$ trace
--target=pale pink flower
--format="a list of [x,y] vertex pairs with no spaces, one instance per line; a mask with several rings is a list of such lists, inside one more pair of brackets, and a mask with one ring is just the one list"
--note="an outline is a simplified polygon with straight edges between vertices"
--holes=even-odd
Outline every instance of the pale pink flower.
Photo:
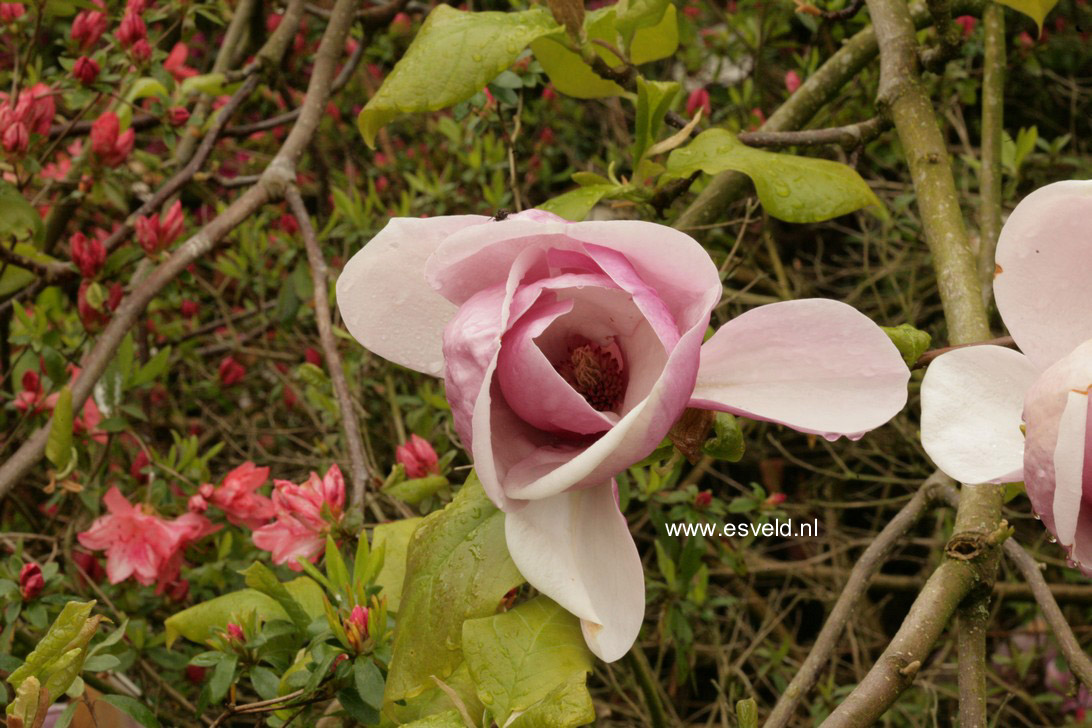
[[215,530],[208,520],[194,514],[186,514],[172,521],[145,512],[141,506],[133,506],[116,487],[111,487],[103,499],[109,514],[97,518],[87,531],[77,534],[78,541],[88,549],[106,551],[107,561],[106,571],[111,583],[117,584],[131,576],[141,584],[150,585],[158,581],[170,582],[177,576],[182,550],[191,542]]
[[327,533],[342,519],[345,494],[344,479],[338,466],[334,463],[323,478],[312,472],[307,481],[298,485],[286,480],[275,480],[273,498],[275,517],[273,522],[254,531],[253,542],[258,548],[272,552],[272,559],[275,564],[288,564],[291,569],[302,570],[297,560],[301,557],[314,560],[323,552]]
[[256,467],[253,462],[246,462],[227,474],[219,487],[211,490],[203,486],[201,494],[207,501],[224,512],[230,522],[239,526],[244,526],[253,530],[263,526],[274,514],[274,506],[271,499],[255,492],[269,479],[269,467]]
[[926,452],[945,473],[967,484],[1024,481],[1034,512],[1066,551],[1072,564],[1092,576],[1092,427],[1087,426],[1092,413],[1092,288],[1087,281],[1092,262],[1088,233],[1092,220],[1092,181],[1066,181],[1048,185],[1026,196],[1008,217],[997,242],[994,295],[1001,317],[1021,351],[990,345],[961,348],[938,357],[930,365],[922,384],[921,437]]
[[414,433],[408,442],[396,448],[396,461],[404,466],[406,474],[409,478],[421,478],[431,474],[439,474],[437,454],[430,443]]
[[530,584],[581,618],[588,646],[605,661],[617,660],[632,646],[644,617],[645,591],[642,564],[617,498],[613,477],[653,452],[688,406],[727,411],[834,438],[855,437],[886,422],[904,406],[909,372],[896,348],[879,327],[847,304],[817,298],[761,306],[729,322],[703,345],[712,310],[723,293],[718,268],[698,242],[671,227],[637,221],[569,223],[549,213],[533,209],[499,221],[479,216],[396,218],[349,261],[337,283],[337,301],[349,331],[371,351],[420,372],[444,377],[456,428],[487,494],[506,514],[506,539],[513,561]]

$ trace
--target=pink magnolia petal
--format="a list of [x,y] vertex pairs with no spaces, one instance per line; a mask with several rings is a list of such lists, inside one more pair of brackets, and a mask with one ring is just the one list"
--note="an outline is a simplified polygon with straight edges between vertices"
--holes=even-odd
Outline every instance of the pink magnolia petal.
[[[1055,499],[1058,495],[1056,488],[1055,455],[1061,445],[1061,430],[1063,418],[1072,392],[1087,393],[1092,385],[1092,340],[1077,347],[1072,353],[1058,361],[1043,372],[1026,393],[1023,414],[1027,432],[1024,453],[1024,478],[1028,496],[1034,510],[1042,519],[1044,526],[1057,535],[1058,525],[1055,520]],[[1083,484],[1084,501],[1092,502],[1092,488]],[[1078,525],[1076,541],[1082,542],[1082,534]],[[1089,506],[1083,504],[1080,519]],[[1091,558],[1084,563],[1092,563]]]
[[614,281],[617,285],[631,295],[634,302],[656,333],[666,350],[670,351],[678,343],[679,331],[675,318],[658,292],[652,288],[643,280],[627,257],[616,250],[598,245],[586,245],[585,249],[595,261]]
[[854,439],[890,420],[906,403],[909,372],[893,342],[870,319],[844,303],[823,299],[809,299],[762,305],[728,322],[702,347],[701,364],[691,406],[732,412],[754,419],[767,420],[832,439],[845,435]]
[[542,301],[525,314],[504,336],[498,359],[497,378],[507,403],[524,421],[542,430],[583,434],[593,434],[609,429],[618,416],[611,418],[596,410],[561,376],[536,344],[535,339],[560,316],[569,313],[573,307],[573,301]]
[[604,483],[597,486],[527,503],[522,509],[506,514],[505,528],[509,551],[516,566],[531,585],[581,619],[583,633],[591,651],[606,662],[616,661],[628,651],[638,636],[644,616],[645,598],[643,568],[625,518],[619,511],[613,485]]
[[1058,437],[1053,458],[1055,485],[1053,501],[1053,513],[1056,537],[1062,547],[1072,547],[1083,497],[1084,474],[1087,466],[1092,464],[1084,462],[1087,449],[1087,424],[1090,400],[1088,393],[1069,391],[1066,396],[1066,403],[1058,425]]
[[412,369],[436,376],[443,373],[443,358],[441,348],[443,328],[455,313],[455,307],[430,288],[424,277],[426,261],[442,241],[455,232],[488,221],[485,217],[468,215],[431,218],[395,218],[347,263],[336,284],[338,306],[349,332],[364,346],[378,355]]
[[1002,319],[1022,351],[1042,370],[1092,337],[1092,289],[1087,280],[1092,266],[1092,248],[1089,244],[1089,228],[1092,223],[1092,181],[1064,181],[1042,187],[1024,198],[1009,216],[1002,229],[996,251],[997,270],[993,284],[995,297]]
[[921,439],[924,449],[943,472],[963,483],[1012,482],[1023,479],[1024,436],[1021,430],[1024,396],[1038,376],[1038,371],[1027,357],[1011,349],[989,345],[957,349],[944,354],[931,362],[921,385]]

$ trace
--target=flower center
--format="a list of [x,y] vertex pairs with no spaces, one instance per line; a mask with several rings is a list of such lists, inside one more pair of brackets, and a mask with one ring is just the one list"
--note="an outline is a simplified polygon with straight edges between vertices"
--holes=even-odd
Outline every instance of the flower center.
[[620,405],[624,395],[625,383],[620,363],[610,351],[594,343],[584,342],[570,347],[568,359],[561,362],[557,367],[559,374],[597,411],[614,410]]

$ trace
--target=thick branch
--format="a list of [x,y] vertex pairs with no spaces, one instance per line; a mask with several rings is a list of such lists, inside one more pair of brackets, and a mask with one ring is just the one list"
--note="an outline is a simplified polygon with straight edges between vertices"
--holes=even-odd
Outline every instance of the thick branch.
[[994,256],[1001,225],[1002,183],[1002,152],[1004,81],[1006,58],[1003,8],[996,3],[989,3],[983,15],[985,45],[981,124],[981,163],[979,175],[980,200],[978,213],[979,235],[978,264],[984,304],[988,305],[992,297],[992,284],[995,272]]
[[331,314],[328,297],[329,282],[326,263],[311,223],[307,209],[297,188],[292,184],[286,190],[285,196],[300,227],[312,275],[316,321],[327,367],[338,403],[351,466],[350,471],[353,486],[352,503],[359,509],[363,509],[368,473],[359,426],[332,328]]

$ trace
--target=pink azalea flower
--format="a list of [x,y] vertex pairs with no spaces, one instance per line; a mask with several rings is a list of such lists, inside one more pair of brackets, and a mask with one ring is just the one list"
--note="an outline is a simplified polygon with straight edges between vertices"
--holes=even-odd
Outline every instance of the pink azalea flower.
[[198,72],[196,69],[188,67],[185,64],[189,54],[189,49],[185,43],[177,42],[174,46],[163,63],[163,68],[169,72],[178,82],[190,77],[196,76]]
[[698,242],[673,228],[641,221],[567,222],[549,213],[532,209],[501,221],[479,216],[396,218],[349,261],[337,283],[337,301],[349,331],[371,351],[417,371],[444,378],[457,432],[473,456],[477,474],[491,500],[506,513],[506,542],[515,563],[529,583],[580,618],[588,645],[602,660],[617,660],[632,646],[644,618],[645,593],[642,564],[617,498],[613,476],[652,453],[687,407],[722,410],[830,437],[857,437],[889,420],[904,406],[909,372],[891,341],[875,324],[847,304],[818,298],[760,306],[728,323],[703,345],[712,310],[723,293],[718,268]]
[[431,474],[439,474],[437,454],[429,442],[413,433],[408,443],[396,447],[396,460],[405,467],[406,475],[410,478],[421,478]]
[[294,570],[302,570],[297,559],[302,557],[313,561],[324,551],[327,532],[342,519],[345,494],[344,479],[338,466],[333,464],[322,479],[312,471],[307,481],[299,485],[283,480],[276,480],[272,503],[276,514],[273,522],[254,531],[253,542],[258,548],[272,552],[272,559],[275,564],[286,564]]
[[247,462],[237,467],[227,474],[218,488],[202,486],[201,494],[208,502],[223,511],[231,523],[253,529],[263,526],[274,514],[274,504],[269,498],[255,492],[269,479],[269,467],[256,467],[253,462]]
[[176,200],[162,217],[154,214],[137,218],[134,225],[138,241],[143,249],[150,255],[167,248],[180,236],[184,229],[185,219],[180,200]]
[[1092,576],[1092,430],[1087,424],[1092,414],[1092,288],[1087,283],[1087,272],[1092,262],[1092,249],[1088,244],[1088,229],[1092,221],[1092,181],[1066,181],[1048,185],[1027,196],[1008,217],[997,244],[994,294],[1001,317],[1021,351],[988,345],[960,348],[938,357],[930,365],[922,385],[921,443],[932,459],[947,475],[969,484],[1024,481],[1034,512],[1067,552],[1072,565]]
[[157,581],[171,582],[177,577],[182,551],[191,542],[215,530],[208,520],[194,514],[186,514],[172,521],[145,512],[142,506],[133,506],[116,487],[111,487],[103,499],[109,513],[96,519],[87,531],[77,534],[78,541],[85,547],[94,550],[106,551],[107,561],[106,572],[111,583],[118,584],[131,576],[140,583],[148,586]]

